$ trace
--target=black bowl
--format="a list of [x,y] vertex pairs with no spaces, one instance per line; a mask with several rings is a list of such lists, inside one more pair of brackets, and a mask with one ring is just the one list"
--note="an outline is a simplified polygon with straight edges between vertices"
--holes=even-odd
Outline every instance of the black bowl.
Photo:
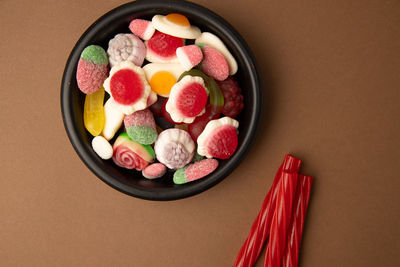
[[[247,153],[254,138],[258,127],[261,110],[262,100],[259,77],[255,61],[249,48],[246,43],[236,30],[222,18],[208,9],[190,2],[172,0],[166,1],[156,0],[138,1],[122,5],[105,14],[89,27],[76,44],[69,57],[65,67],[61,88],[61,106],[64,124],[70,140],[77,153],[86,165],[103,181],[114,188],[129,195],[150,200],[170,200],[182,198],[197,194],[215,185],[231,173],[240,163]],[[237,119],[239,123],[239,145],[234,155],[229,160],[220,160],[220,164],[217,170],[203,179],[182,185],[174,185],[172,181],[173,171],[169,172],[162,179],[150,180],[143,178],[140,172],[124,169],[115,165],[112,160],[105,161],[99,158],[91,148],[92,136],[85,130],[83,122],[83,105],[85,95],[78,89],[76,81],[76,69],[80,54],[85,47],[92,44],[100,45],[107,50],[108,42],[118,33],[129,32],[128,26],[130,21],[135,18],[146,18],[150,20],[154,14],[167,14],[170,13],[180,13],[186,15],[192,24],[200,27],[202,31],[209,31],[219,36],[237,60],[239,69],[235,76],[240,85],[244,97],[245,107]]]

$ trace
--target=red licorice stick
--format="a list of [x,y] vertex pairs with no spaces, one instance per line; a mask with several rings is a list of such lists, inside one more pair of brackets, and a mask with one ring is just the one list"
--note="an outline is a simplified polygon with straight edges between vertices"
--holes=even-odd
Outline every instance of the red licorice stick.
[[296,196],[295,201],[293,208],[292,220],[289,228],[288,235],[287,243],[283,258],[283,267],[294,267],[298,265],[299,251],[303,229],[306,214],[310,196],[311,187],[313,179],[311,176],[307,176],[299,174],[298,179],[298,183]]
[[277,191],[277,185],[280,179],[282,171],[297,173],[300,167],[301,160],[289,155],[286,155],[283,162],[276,175],[271,188],[267,194],[262,205],[261,209],[252,226],[248,236],[241,248],[234,264],[235,267],[249,267],[254,265],[258,258],[269,235],[270,231],[271,221],[275,210]]
[[280,267],[281,265],[283,254],[286,246],[287,234],[292,215],[292,209],[295,196],[298,179],[298,173],[290,173],[282,171],[281,178],[277,187],[278,188],[275,211],[271,223],[270,235],[265,257],[264,266],[267,267]]

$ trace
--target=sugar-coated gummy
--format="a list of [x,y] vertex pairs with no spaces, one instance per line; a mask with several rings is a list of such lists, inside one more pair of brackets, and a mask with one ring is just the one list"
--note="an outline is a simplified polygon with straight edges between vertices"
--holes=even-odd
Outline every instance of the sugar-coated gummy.
[[166,173],[167,169],[165,165],[161,163],[153,163],[149,165],[144,169],[142,170],[142,174],[145,178],[152,179],[159,178],[163,176]]
[[219,81],[222,81],[226,79],[229,75],[229,67],[227,62],[224,56],[217,50],[216,49],[209,46],[204,46],[202,50],[203,54],[203,61],[201,62],[200,69],[206,74],[210,76]]
[[192,159],[194,154],[195,145],[189,134],[183,130],[174,128],[170,128],[160,133],[155,143],[154,148],[158,161],[164,164],[171,169],[178,169],[184,166],[189,163]]
[[190,164],[187,166],[183,168],[179,169],[174,173],[173,180],[175,184],[182,184],[200,179],[208,175],[213,172],[218,166],[218,160],[214,159],[204,159],[197,162]]
[[129,30],[130,28],[131,32],[144,40],[149,40],[152,36],[154,34],[155,30],[151,22],[152,21],[149,21],[141,19],[135,19],[131,21],[129,25]]
[[107,54],[108,54],[111,67],[120,63],[124,61],[129,61],[140,67],[143,63],[146,53],[146,48],[144,44],[138,37],[133,34],[125,34],[119,33],[114,38],[109,41],[109,45],[107,50]]
[[90,45],[83,50],[81,54],[81,58],[88,62],[91,62],[97,64],[103,65],[107,65],[108,63],[108,58],[107,54],[104,49],[100,46],[96,45]]

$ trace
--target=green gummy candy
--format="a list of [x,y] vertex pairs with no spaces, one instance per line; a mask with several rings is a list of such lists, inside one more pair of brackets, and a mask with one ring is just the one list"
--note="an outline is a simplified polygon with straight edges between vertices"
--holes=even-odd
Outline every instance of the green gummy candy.
[[81,58],[89,62],[92,62],[96,64],[107,65],[108,63],[108,57],[105,51],[102,47],[95,45],[91,45],[87,47],[86,47],[81,54]]
[[181,168],[175,171],[173,178],[173,182],[176,184],[182,184],[187,183],[187,181],[185,175],[185,174],[187,167],[182,167],[184,168]]
[[132,126],[126,128],[128,136],[133,140],[141,144],[150,145],[148,144],[153,144],[157,138],[157,131],[151,127],[145,126]]

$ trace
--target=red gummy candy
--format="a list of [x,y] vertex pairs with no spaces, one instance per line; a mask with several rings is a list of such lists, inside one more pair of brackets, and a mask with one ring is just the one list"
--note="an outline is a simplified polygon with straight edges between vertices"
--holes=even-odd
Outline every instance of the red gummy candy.
[[208,106],[207,105],[206,112],[200,116],[196,117],[195,119],[192,123],[188,125],[188,131],[194,141],[197,142],[198,137],[203,131],[209,121],[215,119],[219,118],[220,112],[214,112],[216,107]]
[[232,156],[236,149],[238,144],[238,139],[237,132],[236,128],[230,125],[225,125],[220,127],[219,127],[212,132],[211,138],[206,141],[206,147],[207,153],[216,158],[223,159],[227,159]]
[[244,106],[243,99],[243,95],[241,95],[241,90],[238,84],[234,79],[233,77],[230,77],[226,79],[226,80],[218,82],[217,80],[217,83],[220,88],[222,93],[224,97],[224,106],[222,112],[225,115],[229,117],[234,118],[241,112]]
[[110,83],[110,90],[113,97],[115,101],[121,104],[126,105],[132,104],[136,102],[136,101],[140,99],[144,91],[143,84],[141,77],[135,72],[131,70],[127,69],[121,69],[112,75]]
[[194,117],[200,113],[204,108],[207,102],[208,97],[205,88],[199,83],[194,82],[189,84],[182,88],[176,100],[176,106],[182,114],[187,117]]
[[180,38],[175,37],[158,31],[156,31],[152,37],[148,40],[147,45],[148,49],[152,50],[152,52],[153,52],[159,56],[166,58],[172,57],[176,56],[176,49],[179,47],[183,46],[183,40]]
[[100,89],[104,81],[107,77],[108,73],[108,65],[102,65],[87,61],[81,58],[78,63],[77,70],[77,75],[76,73],[78,87],[82,92],[86,94],[90,94],[95,92]]
[[168,99],[160,96],[158,96],[157,101],[148,108],[154,113],[152,114],[156,117],[162,117],[163,115],[163,109],[164,103]]

